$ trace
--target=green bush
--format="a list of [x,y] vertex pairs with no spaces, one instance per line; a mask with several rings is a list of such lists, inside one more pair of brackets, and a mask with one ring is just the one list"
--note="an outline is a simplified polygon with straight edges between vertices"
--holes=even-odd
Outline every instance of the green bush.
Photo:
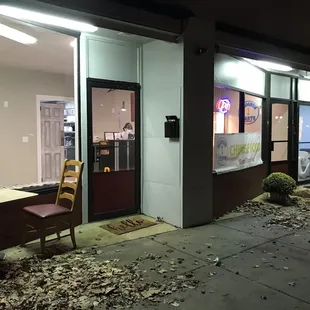
[[284,173],[278,172],[277,173],[273,173],[263,180],[263,182],[262,186],[264,191],[269,193],[272,194],[277,194],[283,197],[289,198],[287,197],[292,194],[296,188],[296,181],[292,178]]

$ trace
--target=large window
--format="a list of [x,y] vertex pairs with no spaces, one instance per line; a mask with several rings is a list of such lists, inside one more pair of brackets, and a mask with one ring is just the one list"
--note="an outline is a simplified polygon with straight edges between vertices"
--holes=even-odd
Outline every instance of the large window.
[[78,129],[76,123],[76,103],[74,99],[74,53],[75,49],[69,44],[74,41],[73,37],[57,33],[38,27],[7,18],[2,17],[0,22],[15,29],[21,30],[37,39],[36,44],[30,45],[21,44],[0,36],[0,44],[3,50],[0,62],[0,139],[1,143],[0,166],[0,187],[18,188],[39,187],[48,184],[56,185],[59,181],[64,159],[69,158],[76,158],[76,142]]
[[[261,149],[261,136],[256,135],[241,135],[244,134],[254,133],[261,134],[262,130],[262,106],[263,100],[261,98],[219,86],[214,87],[214,103],[213,130],[214,134],[213,137],[214,155],[214,161],[216,152],[224,152],[223,148],[227,148],[226,152],[230,153],[231,159],[222,160],[220,166],[227,160],[233,161],[237,163],[239,159],[243,162],[245,156],[242,157],[238,156],[239,152],[245,153],[245,151],[238,150],[234,156],[233,149],[228,149],[230,144],[240,146],[249,144],[249,147],[255,143],[259,146],[259,152]],[[215,135],[217,134],[224,134],[223,138],[226,142],[221,145],[214,146],[216,142]],[[242,134],[238,136],[229,136],[234,134]],[[214,163],[214,169],[216,169],[215,160]],[[254,139],[251,143],[251,136]],[[217,161],[220,155],[217,154]],[[251,159],[247,158],[245,159],[248,161]],[[222,141],[216,141],[219,143]],[[229,165],[226,162],[225,165]]]
[[300,105],[299,110],[299,136],[298,159],[298,178],[301,182],[301,180],[310,180],[310,105]]

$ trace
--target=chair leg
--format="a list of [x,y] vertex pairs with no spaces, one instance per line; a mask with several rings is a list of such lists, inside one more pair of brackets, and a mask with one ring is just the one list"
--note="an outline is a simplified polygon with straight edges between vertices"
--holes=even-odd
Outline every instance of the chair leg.
[[75,248],[77,247],[76,242],[75,235],[75,231],[73,222],[71,219],[70,224],[70,234],[73,245],[74,249]]
[[56,233],[58,241],[59,240],[61,239],[60,232],[60,230],[57,226],[57,232]]
[[41,250],[41,254],[44,254],[45,248],[45,237],[46,239],[45,232],[45,228],[44,224],[42,224],[40,230],[40,242]]

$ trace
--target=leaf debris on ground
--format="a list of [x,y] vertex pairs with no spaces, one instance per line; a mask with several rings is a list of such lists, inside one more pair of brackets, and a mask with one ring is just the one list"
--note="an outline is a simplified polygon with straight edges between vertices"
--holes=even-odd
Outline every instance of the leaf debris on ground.
[[[139,268],[140,261],[148,259],[159,259],[156,255],[149,254],[127,265],[121,265],[118,259],[102,261],[97,259],[96,251],[88,252],[83,250],[73,253],[54,256],[48,259],[35,256],[17,261],[3,261],[0,265],[0,309],[15,310],[41,310],[46,309],[53,310],[64,309],[68,310],[83,309],[93,309],[98,306],[108,309],[128,309],[141,300],[152,302],[161,302],[160,298],[185,289],[193,289],[199,285],[199,281],[188,275],[178,275],[171,278],[164,278],[157,282],[149,281],[147,271]],[[168,272],[162,268],[160,274]]]

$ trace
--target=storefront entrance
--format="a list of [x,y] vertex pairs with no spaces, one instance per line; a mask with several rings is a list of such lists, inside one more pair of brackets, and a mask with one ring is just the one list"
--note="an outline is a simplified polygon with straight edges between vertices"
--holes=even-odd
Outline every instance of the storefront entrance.
[[294,152],[292,145],[293,141],[293,135],[294,131],[292,127],[295,123],[291,121],[293,117],[293,106],[291,102],[287,101],[274,100],[271,101],[270,134],[271,139],[270,148],[270,153],[271,158],[270,165],[270,172],[282,172],[291,175],[293,175],[295,172]]
[[139,85],[135,83],[120,82],[92,79],[87,80],[88,85],[87,89],[88,95],[88,153],[89,163],[88,167],[89,175],[89,217],[90,221],[105,219],[117,216],[129,214],[137,212],[140,206],[140,110],[140,100]]

